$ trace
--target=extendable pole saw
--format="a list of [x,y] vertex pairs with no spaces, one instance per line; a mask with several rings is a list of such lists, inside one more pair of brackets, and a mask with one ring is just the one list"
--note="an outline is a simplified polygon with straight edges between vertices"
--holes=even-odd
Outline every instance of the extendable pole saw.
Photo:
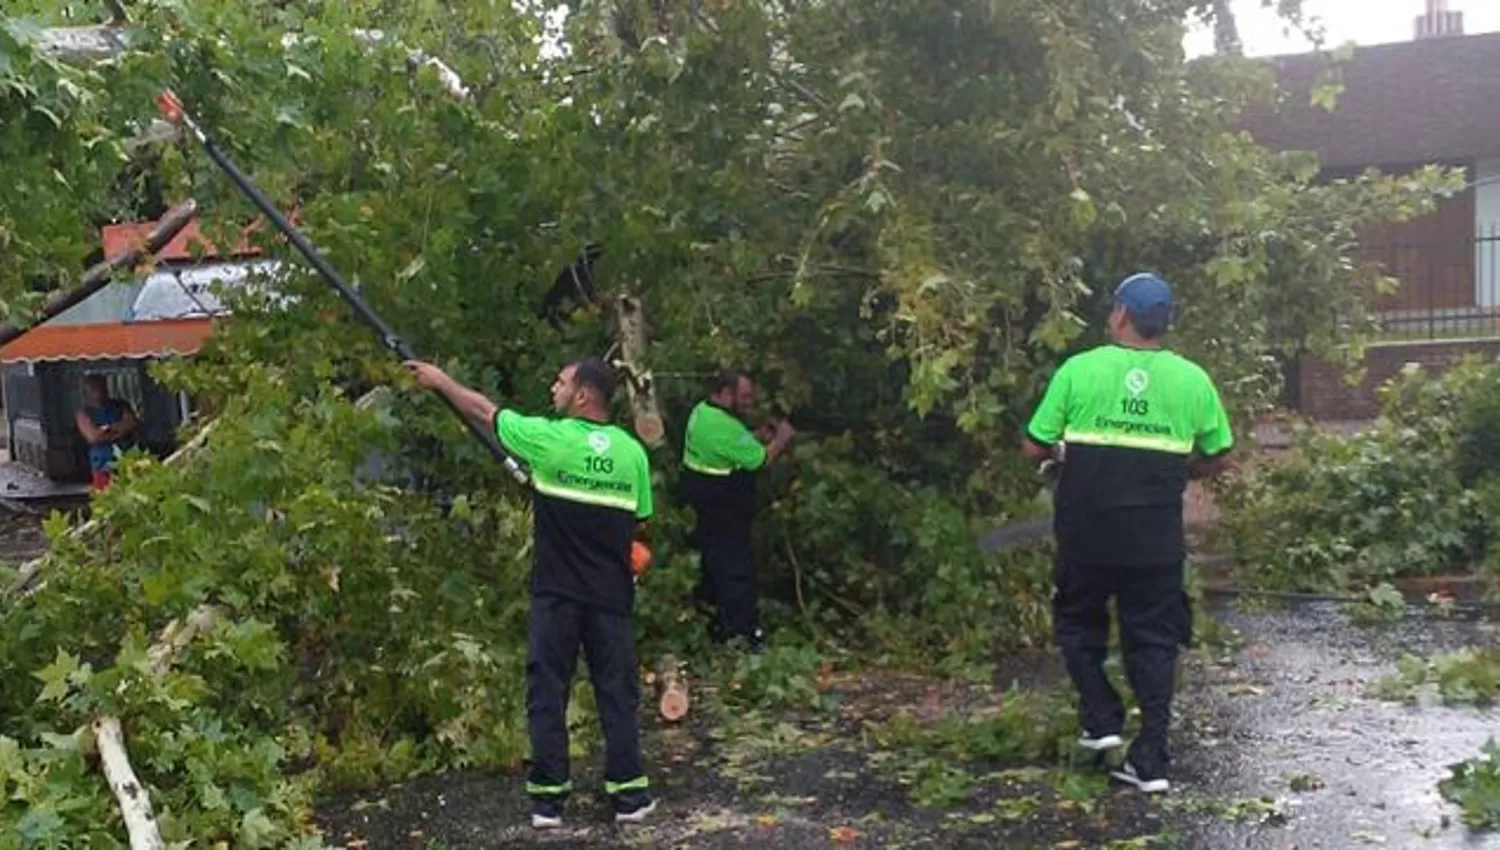
[[[288,237],[303,256],[351,306],[357,315],[379,335],[384,346],[404,361],[420,359],[414,350],[391,329],[360,295],[351,288],[307,239],[289,223],[189,115],[176,95],[171,90],[164,90],[157,96],[157,106],[167,121],[190,132],[202,145],[208,154],[260,211],[270,219],[278,230]],[[529,477],[526,472],[503,448],[494,434],[465,416],[451,400],[442,396],[447,405],[519,483],[526,485]]]

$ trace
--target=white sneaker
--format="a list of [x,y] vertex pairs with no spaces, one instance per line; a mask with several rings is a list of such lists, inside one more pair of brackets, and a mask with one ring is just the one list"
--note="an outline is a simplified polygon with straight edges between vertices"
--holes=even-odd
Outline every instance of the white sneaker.
[[1122,747],[1124,743],[1120,735],[1114,734],[1095,737],[1085,730],[1080,736],[1078,743],[1080,747],[1095,752],[1102,752]]
[[543,830],[560,828],[563,824],[561,806],[550,802],[537,801],[533,806],[531,821],[533,829]]
[[1127,760],[1120,768],[1111,772],[1112,777],[1132,785],[1145,793],[1163,793],[1169,790],[1169,782],[1165,777],[1161,777],[1149,779],[1138,773],[1134,765]]
[[617,802],[615,806],[615,823],[629,823],[638,824],[643,822],[657,809],[657,802],[654,798],[644,802]]

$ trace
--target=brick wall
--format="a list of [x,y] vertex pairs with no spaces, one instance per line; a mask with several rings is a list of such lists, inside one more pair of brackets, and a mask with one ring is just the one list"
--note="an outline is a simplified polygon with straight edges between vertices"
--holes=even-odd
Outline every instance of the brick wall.
[[1440,374],[1465,355],[1474,354],[1488,358],[1500,357],[1500,339],[1494,340],[1385,344],[1367,348],[1363,381],[1354,387],[1350,385],[1340,370],[1310,357],[1302,362],[1298,379],[1298,408],[1305,414],[1317,420],[1330,421],[1364,420],[1374,418],[1379,412],[1378,387],[1397,375],[1408,362],[1419,363],[1428,374]]

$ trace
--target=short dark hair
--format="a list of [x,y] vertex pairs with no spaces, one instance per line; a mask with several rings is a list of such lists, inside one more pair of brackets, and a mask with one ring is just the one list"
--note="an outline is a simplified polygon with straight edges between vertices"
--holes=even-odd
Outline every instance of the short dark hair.
[[1126,316],[1131,325],[1141,337],[1147,340],[1154,340],[1162,336],[1166,331],[1171,323],[1172,311],[1170,307],[1160,307],[1154,309],[1137,312],[1126,310]]
[[591,389],[598,393],[601,401],[608,404],[613,397],[618,379],[615,372],[602,358],[595,356],[587,356],[574,360],[569,364],[574,370],[573,380],[579,386]]
[[727,367],[718,369],[710,376],[707,386],[707,392],[709,396],[716,395],[727,390],[736,390],[740,381],[746,377],[744,373],[736,369]]
[[90,372],[86,374],[83,378],[85,385],[96,386],[104,390],[108,391],[108,383],[107,379],[103,374]]

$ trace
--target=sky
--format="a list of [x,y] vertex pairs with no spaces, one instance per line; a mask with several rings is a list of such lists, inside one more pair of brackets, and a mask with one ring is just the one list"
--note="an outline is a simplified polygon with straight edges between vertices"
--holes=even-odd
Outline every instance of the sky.
[[[1360,46],[1411,40],[1414,34],[1414,19],[1425,11],[1427,0],[1303,0],[1303,8],[1308,15],[1319,19],[1326,32],[1326,46],[1332,48],[1348,40]],[[1311,44],[1299,34],[1286,33],[1282,20],[1270,9],[1265,8],[1265,0],[1232,0],[1246,56],[1265,56],[1311,50]],[[1500,0],[1448,0],[1449,9],[1464,12],[1464,30],[1466,34],[1500,31]],[[1212,29],[1200,27],[1186,39],[1187,52],[1194,56],[1213,51]]]

